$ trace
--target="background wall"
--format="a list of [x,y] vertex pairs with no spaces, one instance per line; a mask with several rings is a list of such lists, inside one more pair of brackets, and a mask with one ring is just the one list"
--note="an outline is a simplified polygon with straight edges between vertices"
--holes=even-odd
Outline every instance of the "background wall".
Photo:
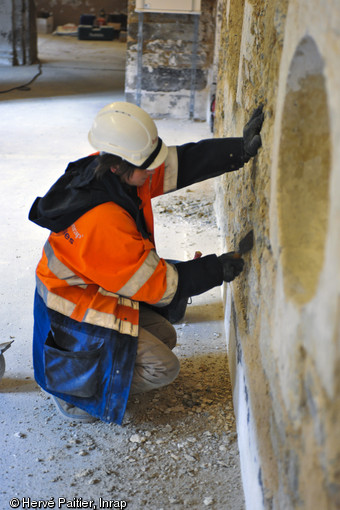
[[50,12],[53,14],[54,22],[54,28],[60,25],[71,23],[78,25],[81,14],[92,14],[98,16],[101,10],[104,9],[106,13],[127,13],[127,0],[102,0],[99,2],[95,0],[35,0],[37,12],[44,11]]
[[240,239],[251,227],[255,231],[255,245],[252,253],[245,256],[246,267],[242,276],[226,289],[226,317],[229,357],[234,389],[234,403],[237,418],[242,471],[248,509],[340,509],[340,445],[338,431],[340,412],[339,390],[340,312],[339,281],[340,233],[340,172],[339,168],[340,104],[340,76],[338,64],[340,55],[340,4],[314,0],[272,0],[224,0],[219,3],[222,10],[221,35],[216,48],[219,54],[217,89],[216,136],[239,135],[253,108],[264,103],[263,147],[255,161],[248,163],[243,171],[221,178],[216,188],[218,196],[217,208],[221,228],[226,235],[226,249],[234,249]]
[[12,66],[21,65],[30,65],[36,63],[37,57],[37,40],[36,17],[41,11],[47,12],[53,14],[53,31],[57,26],[69,23],[77,25],[79,24],[81,14],[93,14],[98,16],[102,8],[107,13],[126,14],[127,10],[127,0],[104,0],[99,4],[94,0],[0,0],[0,65],[8,65]]

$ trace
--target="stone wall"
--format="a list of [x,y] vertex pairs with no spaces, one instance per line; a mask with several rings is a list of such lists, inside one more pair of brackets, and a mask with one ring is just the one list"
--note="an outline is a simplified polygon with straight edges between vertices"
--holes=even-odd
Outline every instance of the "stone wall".
[[[194,51],[195,15],[185,14],[171,14],[143,13],[143,51],[138,54],[138,30],[140,26],[138,14],[135,10],[135,1],[131,0],[128,4],[128,33],[126,79],[125,90],[126,100],[140,105],[154,116],[164,116],[176,118],[187,118],[191,117],[206,121],[211,89],[215,28],[216,4],[215,0],[202,0],[202,13],[199,17],[198,30],[198,51]],[[142,55],[142,73],[138,75],[138,55]],[[193,67],[196,74],[192,88]],[[137,90],[141,91],[140,101],[137,97]],[[197,55],[196,62],[193,66],[193,57]],[[193,108],[189,108],[191,104],[195,104]],[[192,89],[194,95],[192,100]]]
[[215,130],[217,136],[239,136],[254,106],[264,103],[263,147],[255,161],[249,163],[239,172],[220,178],[216,187],[219,222],[226,237],[226,250],[235,249],[240,238],[250,229],[254,229],[255,245],[251,253],[245,256],[246,265],[242,276],[225,289],[228,346],[243,477],[247,508],[284,510],[299,508],[312,510],[340,508],[340,446],[339,435],[340,411],[340,296],[340,171],[339,167],[340,147],[340,3],[317,0],[221,0],[222,22],[220,39],[217,46],[219,57]]

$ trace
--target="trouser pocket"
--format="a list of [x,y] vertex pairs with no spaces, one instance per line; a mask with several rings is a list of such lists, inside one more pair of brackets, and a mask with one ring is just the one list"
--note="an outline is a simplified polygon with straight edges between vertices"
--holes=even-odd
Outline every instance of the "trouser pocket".
[[[84,350],[82,342],[77,343],[76,338],[66,333],[62,333],[62,342],[56,342],[56,335],[50,330],[44,346],[45,379],[47,389],[56,392],[87,398],[91,397],[96,393],[98,385],[100,361],[104,340],[100,339],[95,340],[91,339],[91,344],[89,349]],[[77,347],[83,347],[79,351]],[[69,335],[69,343],[67,338]],[[68,346],[71,346],[72,351]]]

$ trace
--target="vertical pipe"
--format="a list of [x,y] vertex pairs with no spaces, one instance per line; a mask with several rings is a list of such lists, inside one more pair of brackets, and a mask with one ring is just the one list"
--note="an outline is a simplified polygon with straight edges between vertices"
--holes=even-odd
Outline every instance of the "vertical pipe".
[[136,98],[136,102],[137,106],[141,106],[141,98],[142,76],[142,65],[143,43],[143,12],[138,12],[138,33],[137,56],[137,77]]

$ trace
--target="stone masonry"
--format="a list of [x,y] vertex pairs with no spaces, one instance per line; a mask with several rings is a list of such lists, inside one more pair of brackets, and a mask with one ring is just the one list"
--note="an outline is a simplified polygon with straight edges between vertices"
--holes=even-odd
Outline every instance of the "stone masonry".
[[248,163],[242,171],[219,178],[217,186],[217,208],[220,226],[226,237],[226,249],[233,250],[246,231],[254,229],[255,244],[251,253],[245,256],[245,269],[241,277],[228,287],[225,294],[229,360],[232,377],[244,489],[248,509],[286,509],[333,510],[340,508],[340,445],[339,436],[340,406],[340,284],[340,166],[340,71],[340,3],[317,0],[221,0],[222,20],[220,37],[216,49],[218,54],[217,107],[215,126],[216,136],[238,136],[255,106],[264,103],[263,147],[255,161]]
[[[206,120],[209,105],[212,76],[212,68],[215,32],[214,28],[216,12],[216,6],[214,0],[202,0],[202,12],[199,16],[198,31],[198,43],[197,54],[194,50],[195,15],[185,14],[143,13],[143,23],[142,74],[138,76],[138,40],[139,18],[138,14],[135,10],[135,1],[131,0],[128,4],[128,38],[126,76],[125,88],[126,100],[138,104],[136,94],[138,87],[138,80],[140,79],[141,98],[140,105],[154,116],[178,118],[189,118],[193,73],[192,69],[195,68],[194,91],[194,118],[200,120]],[[196,62],[193,67],[193,59],[196,54]]]

